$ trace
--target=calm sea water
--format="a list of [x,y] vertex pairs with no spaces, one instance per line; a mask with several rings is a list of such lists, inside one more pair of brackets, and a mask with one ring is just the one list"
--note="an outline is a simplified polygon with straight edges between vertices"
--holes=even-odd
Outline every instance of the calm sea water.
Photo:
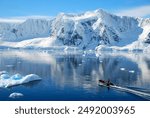
[[[126,91],[122,91],[114,88],[110,88],[99,86],[98,81],[100,79],[108,80],[109,79],[114,83],[119,86],[129,88],[133,90],[141,91],[143,92],[150,93],[150,58],[147,54],[121,53],[100,53],[96,54],[93,52],[86,53],[81,52],[77,53],[73,52],[67,52],[41,51],[18,51],[14,50],[10,51],[6,51],[2,50],[4,51],[0,51],[0,71],[6,71],[12,74],[18,73],[24,76],[30,74],[36,74],[42,78],[42,81],[37,81],[22,85],[16,86],[9,88],[0,88],[0,101],[7,100],[49,100],[47,101],[55,100],[55,101],[59,100],[63,101],[68,100],[70,101],[75,100],[82,100],[86,101],[88,100],[92,101],[119,100],[134,100],[132,101],[141,100],[148,100],[143,96],[139,96],[135,94]],[[18,92],[24,94],[24,96],[20,98],[15,99],[9,98],[9,95],[14,92]]]

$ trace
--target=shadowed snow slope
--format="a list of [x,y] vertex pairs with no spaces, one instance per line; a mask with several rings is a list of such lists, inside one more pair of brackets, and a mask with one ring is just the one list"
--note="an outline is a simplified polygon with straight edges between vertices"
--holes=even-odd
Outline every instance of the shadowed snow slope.
[[[81,49],[94,49],[98,46],[103,45],[109,47],[113,45],[112,49],[117,49],[122,50],[129,49],[133,50],[134,49],[149,48],[150,40],[150,19],[135,18],[131,17],[125,17],[127,16],[122,17],[110,14],[100,9],[95,11],[87,12],[80,14],[66,14],[62,13],[57,16],[52,20],[42,19],[30,19],[25,21],[21,23],[8,23],[0,22],[0,47],[4,47],[35,48],[45,48],[55,46],[72,46],[77,47]],[[101,50],[101,47],[98,47],[97,50]],[[46,38],[40,38],[42,37],[48,37]],[[117,48],[115,47],[113,46],[117,46]]]

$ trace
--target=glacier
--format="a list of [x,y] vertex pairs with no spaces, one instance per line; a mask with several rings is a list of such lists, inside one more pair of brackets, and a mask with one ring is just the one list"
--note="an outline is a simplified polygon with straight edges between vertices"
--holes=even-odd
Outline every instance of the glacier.
[[51,19],[28,19],[22,22],[6,22],[0,21],[0,48],[22,48],[41,49],[54,48],[58,48],[63,47],[64,50],[70,49],[67,47],[79,48],[77,49],[85,50],[108,51],[142,51],[149,52],[150,46],[150,18],[139,18],[124,16],[119,16],[111,14],[106,12],[100,9],[93,11],[88,11],[84,13],[78,14],[69,14],[61,13],[57,16]]

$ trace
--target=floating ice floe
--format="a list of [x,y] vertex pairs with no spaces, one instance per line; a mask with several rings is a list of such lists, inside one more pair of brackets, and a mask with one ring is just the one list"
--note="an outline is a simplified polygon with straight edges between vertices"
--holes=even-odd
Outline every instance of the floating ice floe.
[[3,74],[1,71],[2,74],[0,74],[0,87],[5,88],[9,87],[23,84],[28,83],[32,81],[41,80],[41,79],[38,75],[32,74],[28,74],[30,75],[23,76],[19,74],[17,74],[10,76],[6,71],[5,74],[3,70]]
[[125,68],[120,68],[121,71],[125,71]]
[[103,61],[101,60],[98,62],[103,63]]
[[13,98],[13,99],[22,97],[25,96],[21,93],[19,93],[13,92],[15,93],[11,93],[9,96],[9,98]]
[[130,70],[129,73],[135,73],[135,71],[134,70]]

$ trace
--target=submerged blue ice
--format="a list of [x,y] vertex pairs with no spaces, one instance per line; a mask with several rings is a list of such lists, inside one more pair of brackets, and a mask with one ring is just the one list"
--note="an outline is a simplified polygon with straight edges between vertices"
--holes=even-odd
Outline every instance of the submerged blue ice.
[[21,80],[22,78],[23,77],[19,74],[14,74],[16,75],[11,76],[11,79],[17,80]]

